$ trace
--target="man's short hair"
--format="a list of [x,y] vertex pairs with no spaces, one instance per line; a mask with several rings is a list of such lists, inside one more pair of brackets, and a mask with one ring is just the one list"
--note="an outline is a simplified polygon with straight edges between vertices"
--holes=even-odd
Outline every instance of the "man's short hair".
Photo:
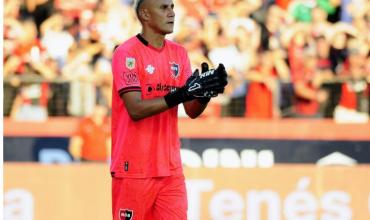
[[139,11],[140,7],[145,0],[136,0],[135,7],[136,14],[139,15]]

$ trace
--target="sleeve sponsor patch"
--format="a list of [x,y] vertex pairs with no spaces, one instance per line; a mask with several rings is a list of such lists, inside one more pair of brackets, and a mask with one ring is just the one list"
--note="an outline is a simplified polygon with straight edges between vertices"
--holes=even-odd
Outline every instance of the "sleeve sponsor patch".
[[134,72],[129,71],[127,72],[123,72],[122,75],[122,79],[125,85],[129,86],[133,85],[137,85],[139,84],[139,80],[137,74]]

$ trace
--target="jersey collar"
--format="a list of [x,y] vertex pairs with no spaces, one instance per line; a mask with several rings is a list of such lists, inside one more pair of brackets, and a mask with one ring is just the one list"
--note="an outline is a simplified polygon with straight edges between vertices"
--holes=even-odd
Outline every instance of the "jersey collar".
[[164,44],[163,44],[162,48],[156,48],[149,44],[149,42],[143,38],[140,34],[137,34],[136,36],[139,41],[143,44],[151,49],[156,50],[154,51],[160,52],[165,48],[166,40],[164,40]]

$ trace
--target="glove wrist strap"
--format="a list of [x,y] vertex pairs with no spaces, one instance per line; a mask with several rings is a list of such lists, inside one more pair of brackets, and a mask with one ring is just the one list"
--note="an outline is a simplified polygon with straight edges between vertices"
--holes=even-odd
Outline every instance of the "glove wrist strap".
[[184,88],[180,88],[176,90],[176,91],[168,93],[168,94],[164,96],[165,101],[168,107],[171,108],[183,102],[191,100],[195,98],[187,94]]

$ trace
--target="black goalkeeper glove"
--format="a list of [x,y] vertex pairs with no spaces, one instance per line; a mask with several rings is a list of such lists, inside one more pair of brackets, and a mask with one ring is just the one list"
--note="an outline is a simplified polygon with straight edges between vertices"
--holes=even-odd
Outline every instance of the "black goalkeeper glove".
[[175,106],[183,102],[192,100],[196,98],[200,100],[201,103],[207,103],[211,97],[216,97],[219,93],[223,93],[224,88],[227,84],[227,74],[223,65],[221,64],[215,69],[208,70],[208,66],[205,62],[202,65],[202,72],[200,75],[198,69],[191,75],[184,86],[180,88],[175,90],[164,96],[165,101],[170,108]]
[[[216,75],[216,81],[210,80],[211,81],[207,84],[208,88],[204,94],[205,97],[200,97],[198,98],[199,102],[204,103],[204,104],[208,103],[211,97],[215,97],[219,94],[224,92],[224,87],[228,84],[227,79],[227,74],[223,64],[219,64],[219,66],[214,70]],[[208,64],[206,63],[202,63],[201,65],[202,69],[202,73],[203,75],[207,75],[209,70]]]
[[[211,97],[198,97],[197,99],[199,103],[203,104],[207,104],[210,101]],[[209,71],[209,65],[207,63],[203,62],[201,65],[201,73],[205,73],[205,72]]]

